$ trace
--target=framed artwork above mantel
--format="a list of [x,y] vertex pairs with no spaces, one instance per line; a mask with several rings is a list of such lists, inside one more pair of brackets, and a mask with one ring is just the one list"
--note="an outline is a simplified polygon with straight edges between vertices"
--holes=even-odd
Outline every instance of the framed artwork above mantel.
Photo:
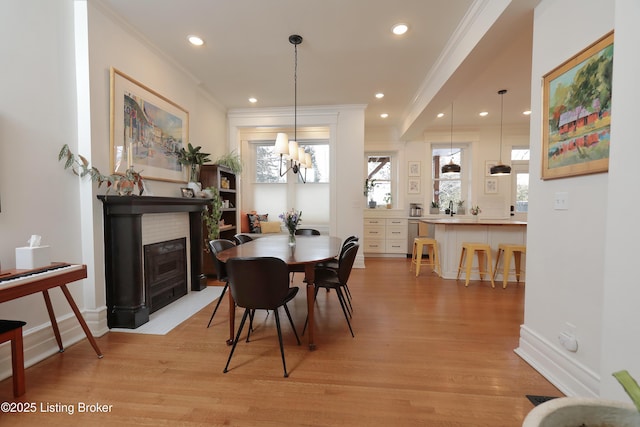
[[111,128],[110,141],[110,159],[113,173],[124,174],[128,168],[134,168],[145,179],[184,183],[188,180],[183,166],[178,161],[178,152],[188,143],[189,133],[189,113],[179,105],[112,67],[110,74],[110,124]]

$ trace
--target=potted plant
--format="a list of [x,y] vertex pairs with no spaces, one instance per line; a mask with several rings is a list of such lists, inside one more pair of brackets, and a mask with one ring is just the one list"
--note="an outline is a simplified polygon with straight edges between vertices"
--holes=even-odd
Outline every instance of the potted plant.
[[134,194],[134,190],[137,186],[138,191],[138,195],[142,195],[144,191],[144,184],[141,175],[132,168],[127,169],[123,175],[118,174],[104,175],[96,168],[90,165],[87,159],[81,155],[75,155],[66,143],[60,151],[58,157],[58,161],[65,159],[64,169],[71,169],[74,174],[81,177],[89,176],[92,182],[98,182],[98,189],[104,184],[106,185],[108,194],[112,188],[120,195],[130,195]]
[[363,194],[366,197],[370,195],[372,196],[369,200],[369,208],[376,208],[377,204],[373,199],[373,197],[372,192],[376,185],[375,179],[366,179],[365,181]]
[[457,202],[457,207],[456,214],[460,215],[464,215],[465,213],[464,200],[461,200]]
[[473,215],[474,219],[477,219],[479,214],[480,213],[482,212],[478,205],[474,206],[473,205],[470,209],[470,213]]
[[572,397],[565,397],[550,400],[535,407],[526,417],[523,423],[523,427],[596,427],[630,427],[640,425],[640,387],[627,371],[621,371],[613,374],[623,387],[630,397],[634,404],[594,398]]
[[[206,208],[206,210],[203,214],[203,219],[208,231],[207,240],[211,240],[218,239],[220,235],[220,221],[222,214],[222,210],[223,202],[221,197],[217,188],[213,187],[207,187],[206,192],[211,195],[211,203]],[[208,243],[203,246],[208,249]]]
[[391,209],[392,207],[392,198],[391,193],[386,193],[384,197],[384,202],[386,203],[386,207],[387,209]]
[[[187,148],[182,147],[178,153],[178,162],[188,168],[189,172],[189,183],[197,183],[199,180],[199,173],[200,167],[203,164],[211,161],[209,158],[210,154],[201,152],[201,146],[194,147],[191,143],[188,143]],[[201,189],[198,185],[196,189],[199,193]]]
[[235,174],[239,174],[242,172],[243,166],[241,159],[239,154],[234,151],[230,152],[220,157],[213,163],[224,166],[228,168]]
[[430,210],[429,214],[439,214],[440,212],[440,207],[438,202],[436,201],[432,201],[431,203]]

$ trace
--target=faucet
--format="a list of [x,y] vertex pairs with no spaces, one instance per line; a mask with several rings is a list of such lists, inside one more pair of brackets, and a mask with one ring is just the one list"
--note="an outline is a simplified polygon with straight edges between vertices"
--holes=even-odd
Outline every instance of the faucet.
[[454,204],[452,200],[450,200],[449,205],[450,216],[453,217],[454,213],[453,206],[454,208]]

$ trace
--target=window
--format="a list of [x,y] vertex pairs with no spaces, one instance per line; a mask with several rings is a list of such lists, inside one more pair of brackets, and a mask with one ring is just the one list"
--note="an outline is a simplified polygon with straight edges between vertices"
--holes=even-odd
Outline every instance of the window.
[[[441,210],[447,209],[452,201],[454,208],[459,203],[457,202],[466,200],[467,186],[463,179],[463,174],[466,168],[464,152],[466,145],[453,145],[453,152],[450,146],[434,144],[432,147],[432,180],[433,184],[432,195],[432,201],[437,202]],[[451,161],[461,166],[462,171],[459,173],[452,173],[442,174],[441,167]]]
[[379,205],[387,204],[388,196],[392,201],[394,195],[393,186],[393,157],[388,154],[377,154],[371,153],[367,155],[367,180],[375,180],[375,186],[368,192],[368,200],[375,202]]
[[530,150],[527,148],[520,148],[514,147],[511,152],[512,172],[512,204],[514,207],[515,213],[528,213],[529,172],[529,166]]

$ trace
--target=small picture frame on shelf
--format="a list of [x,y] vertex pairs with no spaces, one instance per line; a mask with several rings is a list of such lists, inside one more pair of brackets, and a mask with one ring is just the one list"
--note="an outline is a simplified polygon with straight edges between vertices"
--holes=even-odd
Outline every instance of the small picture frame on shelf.
[[192,188],[182,187],[181,189],[182,195],[183,197],[190,198],[194,198],[195,196],[195,194]]

